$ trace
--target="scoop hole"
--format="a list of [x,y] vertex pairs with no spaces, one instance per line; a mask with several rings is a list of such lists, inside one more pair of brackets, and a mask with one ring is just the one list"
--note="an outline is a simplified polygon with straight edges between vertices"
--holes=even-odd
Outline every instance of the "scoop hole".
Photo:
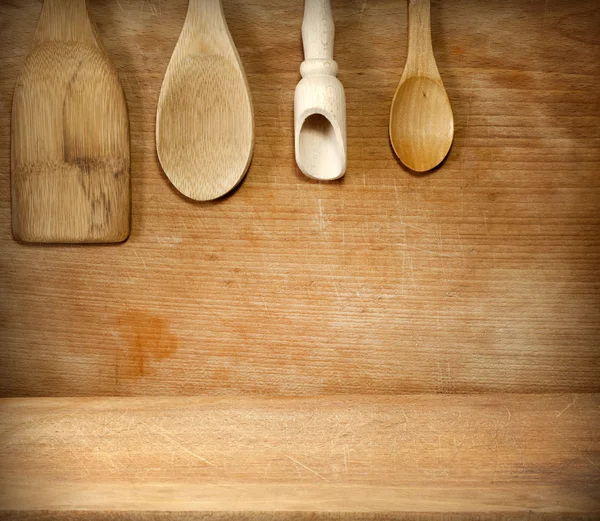
[[321,114],[313,114],[305,119],[299,134],[299,163],[304,172],[311,177],[324,180],[338,179],[343,173],[344,163],[342,146],[337,137],[333,126],[329,120]]

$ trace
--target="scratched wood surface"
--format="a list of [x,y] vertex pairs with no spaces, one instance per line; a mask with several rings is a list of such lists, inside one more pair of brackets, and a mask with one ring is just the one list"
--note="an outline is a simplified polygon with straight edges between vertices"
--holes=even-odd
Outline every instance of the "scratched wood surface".
[[453,1],[433,3],[432,14],[435,55],[454,110],[457,138],[445,164],[429,176],[411,176],[395,159],[387,138],[389,106],[406,57],[406,4],[397,0],[335,0],[336,54],[348,102],[348,172],[343,181],[324,185],[306,179],[294,166],[292,97],[302,59],[301,38],[302,1],[281,0],[223,0],[227,21],[247,72],[256,111],[256,151],[248,177],[231,197],[209,204],[192,203],[172,189],[157,160],[154,141],[156,103],[163,76],[185,17],[186,0],[89,0],[89,10],[124,87],[130,111],[133,206],[132,236],[124,245],[97,247],[44,247],[19,244],[10,237],[9,122],[13,85],[25,58],[41,7],[39,0],[0,1],[0,393],[5,396],[378,393],[600,391],[600,279],[600,13],[596,0]]
[[553,395],[492,394],[488,395],[410,395],[382,397],[260,398],[256,397],[86,398],[3,399],[0,405],[0,510],[87,510],[198,512],[235,511],[398,512],[431,514],[431,519],[441,519],[441,514],[463,512],[461,519],[497,518],[522,519],[519,514],[569,514],[600,514],[600,398],[599,394]]

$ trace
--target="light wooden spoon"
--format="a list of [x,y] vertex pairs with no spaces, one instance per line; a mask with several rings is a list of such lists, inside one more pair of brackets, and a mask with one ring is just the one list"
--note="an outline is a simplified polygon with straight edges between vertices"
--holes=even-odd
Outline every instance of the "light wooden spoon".
[[98,41],[88,16],[85,0],[45,0],[31,50],[17,80],[13,101],[11,136],[12,203],[13,231],[15,238],[29,242],[118,242],[128,238],[130,227],[130,173],[129,128],[126,102],[116,72]]
[[393,149],[400,160],[409,168],[418,172],[431,170],[443,161],[451,146],[454,134],[454,126],[452,109],[435,61],[431,40],[430,15],[430,0],[409,0],[408,5],[409,31],[408,56],[401,80],[395,92],[391,109],[389,133]]
[[226,23],[220,0],[190,0],[186,20],[166,73],[158,102],[156,139],[159,159],[166,174],[174,186],[186,196],[199,201],[213,200],[226,194],[242,180],[250,164],[254,142],[254,118],[251,97],[243,67]]

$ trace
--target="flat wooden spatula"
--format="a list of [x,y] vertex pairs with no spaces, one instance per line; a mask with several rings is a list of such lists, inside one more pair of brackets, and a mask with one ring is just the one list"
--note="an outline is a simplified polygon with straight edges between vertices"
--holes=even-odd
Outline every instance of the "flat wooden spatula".
[[17,81],[13,102],[11,137],[12,201],[13,233],[16,239],[28,242],[82,243],[95,242],[121,242],[129,236],[131,215],[129,129],[126,101],[115,70],[98,40],[88,16],[85,0],[45,0],[31,50]]

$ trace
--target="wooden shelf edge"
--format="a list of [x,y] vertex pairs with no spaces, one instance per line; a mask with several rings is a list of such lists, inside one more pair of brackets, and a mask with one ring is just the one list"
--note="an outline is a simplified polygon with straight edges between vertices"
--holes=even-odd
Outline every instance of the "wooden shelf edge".
[[542,519],[594,519],[600,511],[600,394],[545,395],[486,394],[480,395],[328,396],[303,398],[212,397],[168,398],[29,398],[0,400],[0,519],[40,519],[50,511],[64,519],[91,519],[109,510],[113,519],[133,519],[142,512],[158,520],[219,519],[219,512],[237,512],[240,519],[270,519],[266,512],[313,512],[303,516],[345,516],[357,513],[395,516],[388,519],[453,519],[454,512],[475,519],[520,519],[531,511]]

